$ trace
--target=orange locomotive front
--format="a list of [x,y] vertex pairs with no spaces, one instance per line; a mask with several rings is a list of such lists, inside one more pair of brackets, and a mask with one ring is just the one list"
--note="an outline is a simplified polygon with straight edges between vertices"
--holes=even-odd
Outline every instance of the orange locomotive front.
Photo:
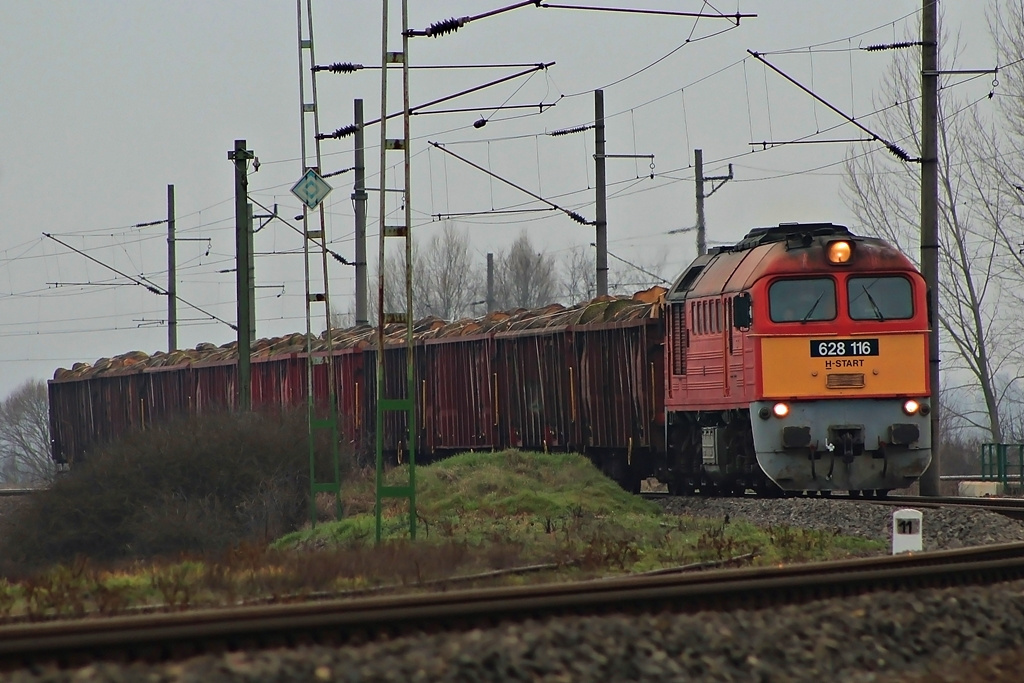
[[664,476],[674,491],[806,490],[884,492],[909,485],[929,466],[931,449],[927,344],[929,327],[925,283],[906,256],[882,240],[852,235],[846,227],[829,224],[784,224],[752,230],[740,243],[701,256],[678,278],[667,295],[666,384],[665,391],[667,458]]

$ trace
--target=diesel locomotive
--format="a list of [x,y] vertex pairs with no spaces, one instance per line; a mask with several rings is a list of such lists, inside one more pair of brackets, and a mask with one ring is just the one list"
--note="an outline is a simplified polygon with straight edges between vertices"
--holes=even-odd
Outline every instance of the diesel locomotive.
[[[829,224],[785,224],[751,230],[741,242],[700,255],[668,289],[656,288],[628,297],[602,297],[577,306],[501,312],[453,323],[430,318],[417,322],[412,346],[416,412],[412,426],[392,415],[382,426],[385,455],[396,463],[413,447],[420,463],[458,451],[512,448],[580,451],[626,488],[638,490],[642,479],[657,476],[674,494],[843,490],[876,493],[910,485],[930,463],[928,344],[929,318],[924,280],[901,251],[879,239],[853,235],[846,227]],[[119,435],[171,417],[236,408],[238,355],[233,344],[150,354],[136,352],[56,371],[49,385],[51,441],[54,461],[70,466],[86,457],[92,448]],[[334,383],[340,439],[357,457],[375,442],[376,329],[364,326],[313,339],[312,394],[320,412],[332,404],[328,387]],[[251,395],[255,411],[304,406],[308,396],[305,335],[260,340],[252,346]],[[406,386],[404,326],[385,328],[385,382],[389,397]]]
[[853,235],[846,227],[829,224],[785,224],[752,230],[736,245],[715,249],[695,260],[676,280],[666,295],[665,388],[666,453],[659,472],[674,491],[686,492],[704,488],[809,491],[884,492],[909,485],[925,471],[931,460],[930,391],[927,372],[929,320],[925,282],[906,256],[883,240]]

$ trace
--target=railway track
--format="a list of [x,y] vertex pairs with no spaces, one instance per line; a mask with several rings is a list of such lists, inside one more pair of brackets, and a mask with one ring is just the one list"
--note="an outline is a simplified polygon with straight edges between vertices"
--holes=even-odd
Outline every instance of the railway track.
[[875,503],[904,507],[925,508],[954,507],[980,509],[1000,514],[1015,519],[1024,520],[1024,499],[1012,498],[939,497],[905,496],[890,496],[884,499],[868,500]]
[[9,669],[55,662],[63,666],[80,666],[99,659],[156,661],[234,649],[289,646],[310,643],[341,643],[387,635],[487,626],[503,621],[564,615],[659,611],[669,608],[682,612],[768,607],[875,591],[990,584],[1024,578],[1024,542],[921,554],[779,567],[708,571],[703,573],[628,577],[574,583],[291,604],[0,626],[0,667]]
[[30,495],[44,489],[34,488],[0,488],[0,497],[18,497]]
[[[908,496],[890,495],[884,498],[867,498],[844,495],[829,496],[830,500],[859,502],[892,506],[931,509],[946,507],[969,509],[978,509],[996,513],[1018,520],[1024,520],[1024,499],[1019,498],[963,497],[950,496],[940,497]],[[644,492],[639,495],[647,500],[655,500],[671,498],[670,494],[662,492]]]

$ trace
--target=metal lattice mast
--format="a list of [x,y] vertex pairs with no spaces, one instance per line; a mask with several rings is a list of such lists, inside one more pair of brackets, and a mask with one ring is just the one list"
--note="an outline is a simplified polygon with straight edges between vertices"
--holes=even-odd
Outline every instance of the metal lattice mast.
[[[303,237],[305,296],[307,409],[310,489],[310,524],[316,524],[316,493],[331,492],[335,499],[336,517],[342,516],[340,489],[340,467],[338,450],[337,393],[333,353],[333,332],[331,322],[328,271],[328,253],[325,226],[325,214],[321,196],[312,210],[308,201],[303,204]],[[301,113],[300,126],[302,166],[303,179],[324,181],[318,175],[321,170],[321,143],[316,134],[319,130],[311,0],[305,0],[305,13],[302,0],[297,0],[297,25],[299,48],[299,89]],[[318,435],[325,432],[330,436],[330,480],[318,481],[316,450]],[[314,349],[313,317],[323,314],[326,353]],[[316,401],[317,374],[315,366],[325,366],[322,384],[326,390],[326,405],[318,412]],[[311,159],[308,143],[313,140],[313,154]],[[314,311],[313,306],[322,304],[322,311]],[[307,85],[311,101],[306,100]],[[316,261],[319,256],[319,268]]]
[[[382,0],[382,29],[379,220],[376,415],[375,445],[376,457],[376,483],[375,510],[377,543],[382,539],[382,501],[389,498],[407,499],[410,538],[416,539],[416,464],[415,451],[416,415],[413,340],[413,310],[411,220],[412,215],[410,190],[411,176],[409,79],[408,56],[409,33],[408,26],[408,0],[402,0],[402,52],[388,52],[388,16],[389,0]],[[404,313],[385,313],[385,244],[388,237],[404,239],[406,309]],[[404,397],[388,397],[386,379],[385,326],[389,323],[405,323],[404,352],[406,383]],[[404,187],[400,189],[404,200],[404,222],[400,225],[387,225],[385,174],[388,151],[402,151],[404,162]],[[408,458],[408,478],[405,485],[386,486],[384,482],[384,433],[388,412],[395,413],[395,443],[400,464],[403,450]],[[402,70],[403,94],[403,138],[387,137],[388,72],[400,63]],[[404,440],[397,429],[404,414]]]

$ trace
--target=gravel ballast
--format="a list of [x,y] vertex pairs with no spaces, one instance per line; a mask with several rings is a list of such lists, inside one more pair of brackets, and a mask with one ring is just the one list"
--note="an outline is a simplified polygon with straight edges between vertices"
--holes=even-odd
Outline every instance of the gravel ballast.
[[[869,683],[921,676],[918,680],[1019,681],[1018,672],[997,662],[1021,662],[1009,652],[1024,651],[1024,581],[990,587],[879,593],[765,610],[556,618],[454,633],[409,635],[359,646],[316,647],[209,655],[163,665],[101,663],[79,670],[18,671],[7,674],[12,681],[510,681],[625,681],[629,680],[712,681],[847,681]],[[666,512],[750,520],[756,524],[801,526],[884,540],[889,537],[893,507],[840,500],[816,499],[755,500],[694,498],[661,500]],[[1024,524],[981,510],[925,510],[924,533],[926,550],[1024,540]],[[1000,679],[998,665],[1010,670]]]
[[846,681],[856,683],[899,680],[899,676],[925,672],[931,664],[939,668],[1024,646],[1024,582],[988,589],[926,590],[900,594],[884,593],[766,610],[719,613],[632,615],[580,618],[565,617],[458,633],[403,637],[356,647],[306,647],[293,650],[269,650],[200,657],[165,665],[120,665],[101,663],[76,671],[13,672],[11,681],[695,681],[793,682]]
[[[666,513],[720,518],[743,519],[761,527],[774,526],[788,526],[862,537],[891,543],[893,514],[900,506],[845,499],[811,498],[772,499],[768,498],[723,498],[673,497],[658,500]],[[925,551],[1024,541],[1024,523],[999,514],[980,509],[943,507],[936,509],[923,508],[922,539]]]

